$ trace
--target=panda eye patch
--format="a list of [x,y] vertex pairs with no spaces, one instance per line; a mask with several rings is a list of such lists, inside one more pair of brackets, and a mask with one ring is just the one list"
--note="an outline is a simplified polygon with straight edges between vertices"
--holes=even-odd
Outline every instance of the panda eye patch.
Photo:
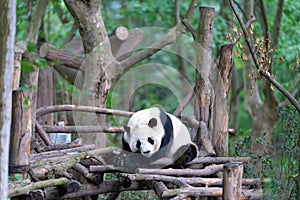
[[148,137],[148,142],[153,145],[154,144],[154,140],[152,138]]
[[136,146],[137,149],[140,149],[141,143],[138,139]]
[[148,121],[148,126],[151,128],[155,127],[156,125],[157,127],[157,120],[155,118],[151,118],[149,122]]

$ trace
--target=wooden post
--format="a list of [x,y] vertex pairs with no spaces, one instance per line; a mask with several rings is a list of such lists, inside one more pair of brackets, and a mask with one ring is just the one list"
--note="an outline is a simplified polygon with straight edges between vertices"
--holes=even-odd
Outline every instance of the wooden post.
[[241,199],[242,195],[241,193],[242,181],[243,167],[243,163],[241,162],[230,163],[232,162],[224,164],[223,173],[223,200],[237,200]]

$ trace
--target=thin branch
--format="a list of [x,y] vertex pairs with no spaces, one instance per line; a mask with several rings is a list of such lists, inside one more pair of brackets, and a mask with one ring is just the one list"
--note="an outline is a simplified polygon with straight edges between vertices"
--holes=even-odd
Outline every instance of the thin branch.
[[185,109],[188,104],[192,99],[194,96],[195,95],[194,90],[192,91],[190,91],[184,99],[183,101],[177,108],[174,112],[173,115],[177,117],[180,115],[181,115],[182,111]]
[[256,68],[257,68],[258,72],[274,85],[288,100],[294,105],[298,112],[299,114],[300,112],[300,106],[297,100],[284,88],[274,79],[270,76],[272,75],[260,66],[257,59],[256,54],[251,44],[249,36],[247,30],[243,21],[239,15],[238,12],[233,4],[233,0],[229,0],[229,2],[234,14],[236,17],[242,29],[248,49],[249,49],[250,53]]
[[176,24],[179,24],[181,20],[180,19],[180,1],[179,0],[175,0],[175,12]]
[[278,43],[279,34],[280,30],[280,26],[283,12],[283,8],[284,0],[278,0],[277,5],[276,14],[274,20],[274,25],[272,35],[272,39],[271,48],[274,49],[275,49]]
[[266,14],[265,7],[263,0],[258,0],[258,4],[260,9],[261,18],[260,16],[261,22],[262,23],[260,23],[262,27],[263,34],[265,39],[265,46],[267,50],[268,53],[269,51],[269,38],[270,40],[269,34],[269,30],[267,18]]
[[187,11],[185,18],[188,20],[190,20],[191,17],[195,8],[197,5],[198,0],[192,0]]
[[[253,15],[251,18],[251,19],[248,20],[245,25],[246,30],[248,30],[249,29],[251,25],[256,19]],[[240,39],[242,35],[240,34],[238,34],[235,38],[233,43],[231,44],[235,45]]]

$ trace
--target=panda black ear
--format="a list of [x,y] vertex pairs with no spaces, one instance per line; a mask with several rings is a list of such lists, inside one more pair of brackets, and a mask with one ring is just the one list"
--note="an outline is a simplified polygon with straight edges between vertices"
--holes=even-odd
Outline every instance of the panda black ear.
[[129,134],[130,132],[130,127],[125,125],[123,127],[125,131]]
[[149,122],[148,121],[148,126],[151,128],[155,127],[156,125],[157,127],[157,120],[155,118],[151,118]]

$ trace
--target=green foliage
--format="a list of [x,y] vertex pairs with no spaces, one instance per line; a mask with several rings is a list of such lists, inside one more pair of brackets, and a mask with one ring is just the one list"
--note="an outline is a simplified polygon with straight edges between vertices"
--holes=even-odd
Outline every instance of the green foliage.
[[267,185],[270,189],[266,191],[266,196],[277,197],[273,199],[288,199],[297,200],[297,187],[296,180],[299,176],[300,152],[300,116],[294,107],[290,106],[285,107],[278,108],[279,118],[275,131],[274,136],[275,144],[272,167],[269,173],[270,177],[272,177],[271,182]]
[[[264,199],[289,199],[296,200],[297,188],[296,180],[299,176],[300,138],[300,117],[295,108],[291,106],[281,107],[278,109],[279,119],[274,134],[274,147],[272,144],[268,143],[266,138],[252,138],[250,129],[241,129],[236,133],[235,137],[230,139],[229,150],[231,156],[249,156],[253,158],[251,165],[246,165],[245,168],[244,177],[251,177],[255,176],[264,178],[263,190],[264,192]],[[251,153],[251,145],[254,140],[261,144],[267,144],[270,150],[269,154],[254,156]],[[254,174],[253,168],[257,163],[261,163],[259,174]]]
[[22,177],[22,174],[14,174],[8,177],[8,183],[10,184],[14,184],[12,183],[18,182],[22,184],[26,183],[25,182]]

